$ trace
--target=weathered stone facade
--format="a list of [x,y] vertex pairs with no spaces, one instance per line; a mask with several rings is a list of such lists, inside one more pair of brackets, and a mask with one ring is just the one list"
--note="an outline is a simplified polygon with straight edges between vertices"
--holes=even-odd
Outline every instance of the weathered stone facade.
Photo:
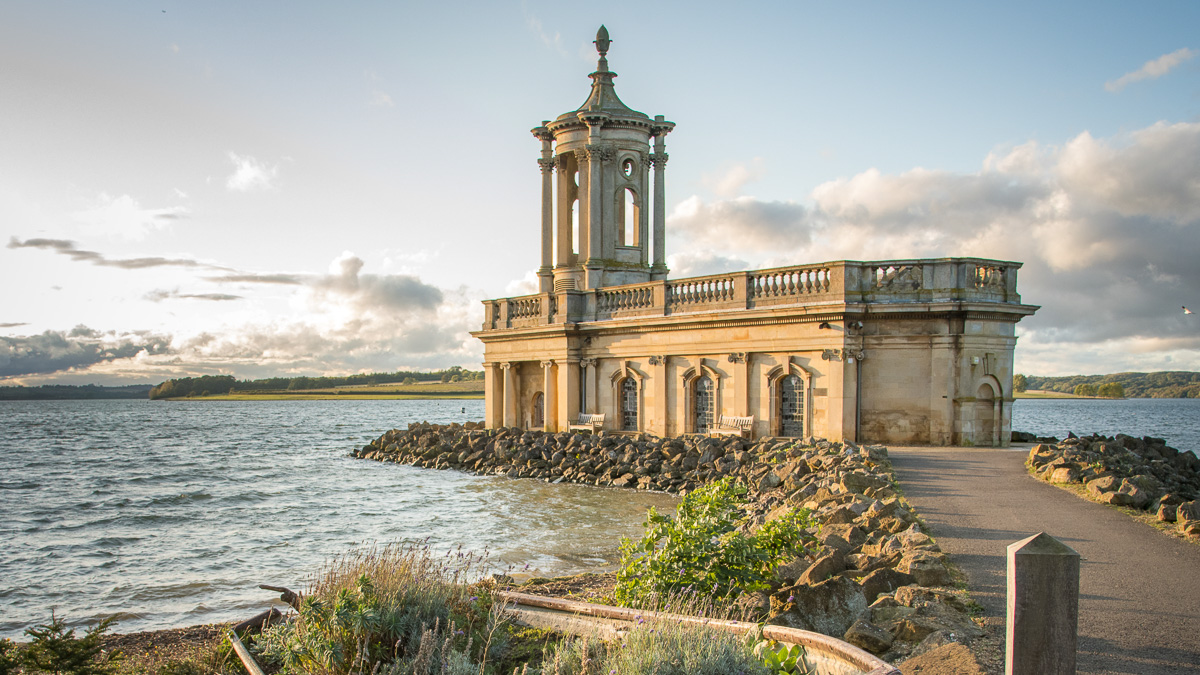
[[[670,435],[713,432],[723,417],[752,417],[751,434],[897,443],[1007,446],[1010,431],[1015,323],[1038,308],[1022,304],[1015,285],[1020,263],[970,258],[836,262],[668,280],[664,247],[665,136],[675,124],[628,109],[616,96],[606,58],[609,37],[602,27],[596,42],[601,55],[589,98],[582,107],[532,130],[542,144],[542,259],[539,294],[486,301],[483,329],[474,333],[485,345],[487,425],[564,430],[582,414],[604,414],[602,429]],[[646,216],[653,167],[653,219]]]

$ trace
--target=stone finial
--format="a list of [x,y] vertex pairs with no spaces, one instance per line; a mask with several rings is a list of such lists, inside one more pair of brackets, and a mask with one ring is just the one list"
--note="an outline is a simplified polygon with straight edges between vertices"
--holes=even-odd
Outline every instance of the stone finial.
[[606,57],[611,41],[609,38],[609,34],[605,26],[601,25],[596,35],[596,39],[594,43],[602,59]]

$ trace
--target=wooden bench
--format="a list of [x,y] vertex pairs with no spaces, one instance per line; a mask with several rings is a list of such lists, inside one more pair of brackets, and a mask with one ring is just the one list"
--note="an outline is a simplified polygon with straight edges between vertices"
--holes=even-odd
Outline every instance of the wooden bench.
[[747,438],[751,436],[754,420],[754,416],[744,416],[746,417],[721,415],[716,423],[709,431],[709,436],[728,435],[738,435]]
[[576,423],[568,425],[568,431],[581,431],[596,432],[602,429],[605,421],[605,414],[580,414]]

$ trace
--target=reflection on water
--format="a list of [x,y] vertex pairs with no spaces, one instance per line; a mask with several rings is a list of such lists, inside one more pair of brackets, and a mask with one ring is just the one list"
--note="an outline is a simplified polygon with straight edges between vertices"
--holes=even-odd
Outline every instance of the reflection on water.
[[483,401],[351,401],[219,402],[59,401],[55,402],[0,402],[6,430],[0,440],[0,537],[7,543],[0,561],[0,636],[17,637],[26,626],[49,618],[50,609],[76,623],[122,612],[121,632],[242,618],[262,610],[271,594],[256,588],[262,583],[299,587],[323,561],[360,543],[429,540],[434,551],[461,545],[474,552],[489,551],[496,571],[512,567],[550,576],[614,564],[621,536],[638,536],[648,506],[671,511],[676,499],[667,495],[428,470],[347,458],[346,453],[388,430],[414,421],[449,422],[483,418]]

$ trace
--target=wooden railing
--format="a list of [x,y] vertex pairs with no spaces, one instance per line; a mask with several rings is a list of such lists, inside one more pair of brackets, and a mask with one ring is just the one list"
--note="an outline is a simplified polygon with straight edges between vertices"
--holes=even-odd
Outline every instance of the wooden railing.
[[818,303],[891,303],[965,301],[1020,304],[1020,297],[1016,291],[1016,276],[1021,263],[969,258],[947,258],[864,262],[844,261],[658,281],[585,290],[569,290],[485,301],[484,330],[680,314],[721,312]]

